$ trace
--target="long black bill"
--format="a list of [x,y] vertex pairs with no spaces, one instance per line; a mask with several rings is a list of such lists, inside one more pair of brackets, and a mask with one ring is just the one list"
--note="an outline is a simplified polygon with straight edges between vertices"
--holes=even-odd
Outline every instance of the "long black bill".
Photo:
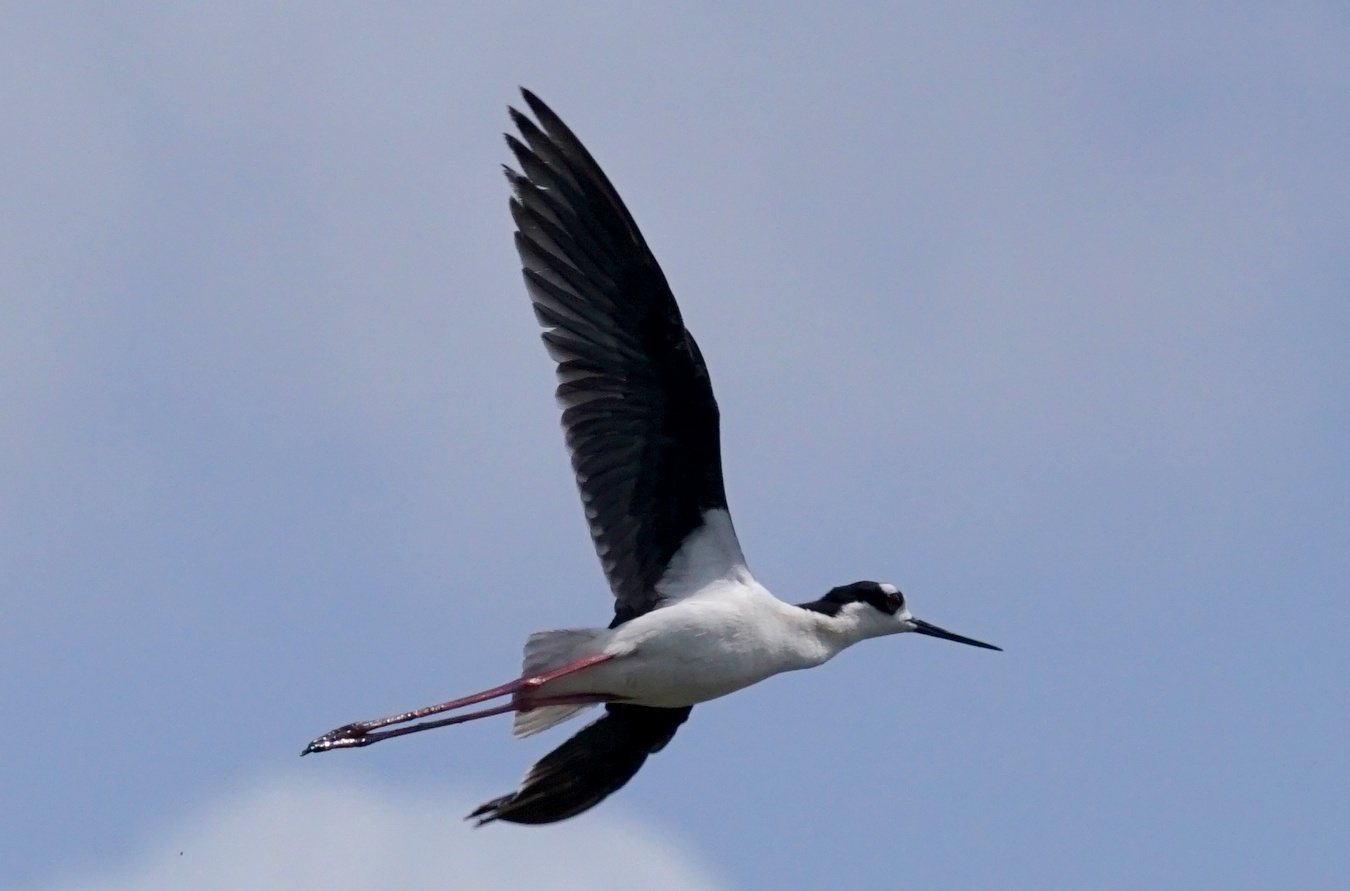
[[925,635],[991,650],[1002,651],[1000,647],[956,634],[925,621],[916,618],[912,620],[915,626],[913,630]]

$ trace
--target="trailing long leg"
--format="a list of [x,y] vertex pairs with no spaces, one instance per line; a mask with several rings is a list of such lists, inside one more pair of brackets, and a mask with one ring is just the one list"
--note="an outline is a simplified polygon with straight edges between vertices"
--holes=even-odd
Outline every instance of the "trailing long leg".
[[[362,747],[382,740],[504,713],[554,705],[575,705],[613,701],[614,697],[601,694],[581,694],[557,697],[525,696],[549,682],[611,659],[608,654],[594,654],[542,674],[518,679],[465,697],[378,719],[343,725],[315,739],[302,751],[301,755],[341,748]],[[381,730],[392,725],[405,723],[508,695],[512,696],[512,703],[452,717],[419,723],[391,730]]]

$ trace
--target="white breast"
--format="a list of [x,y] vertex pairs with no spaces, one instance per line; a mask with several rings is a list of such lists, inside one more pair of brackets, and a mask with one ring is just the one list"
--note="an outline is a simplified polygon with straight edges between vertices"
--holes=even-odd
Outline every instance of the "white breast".
[[816,666],[834,654],[812,629],[811,615],[776,599],[744,571],[737,577],[709,585],[696,595],[645,614],[617,628],[604,649],[617,657],[614,661],[597,666],[585,681],[607,693],[624,696],[636,704],[664,707],[691,705],[729,694],[780,672]]

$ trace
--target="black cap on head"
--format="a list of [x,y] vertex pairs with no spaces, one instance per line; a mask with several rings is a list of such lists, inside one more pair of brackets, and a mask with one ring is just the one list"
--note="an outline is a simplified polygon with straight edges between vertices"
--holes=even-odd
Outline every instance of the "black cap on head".
[[861,581],[834,588],[819,600],[799,605],[803,608],[834,617],[847,605],[853,603],[865,603],[887,615],[894,615],[906,606],[904,598],[900,591],[893,585],[871,581]]

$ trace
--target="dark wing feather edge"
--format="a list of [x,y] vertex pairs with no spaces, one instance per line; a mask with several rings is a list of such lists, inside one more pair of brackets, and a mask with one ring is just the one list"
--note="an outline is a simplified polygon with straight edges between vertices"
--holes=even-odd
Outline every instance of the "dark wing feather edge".
[[538,124],[511,108],[521,139],[506,135],[522,173],[506,169],[515,194],[510,204],[526,285],[550,355],[556,361],[563,426],[592,538],[616,600],[615,625],[644,613],[658,604],[655,586],[683,539],[701,524],[704,511],[726,507],[721,467],[718,411],[702,354],[686,328],[664,275],[616,190],[586,149],[554,113],[529,91],[521,91]]
[[586,811],[623,786],[634,776],[649,755],[663,748],[687,719],[693,707],[659,708],[612,703],[604,716],[590,724],[547,755],[530,769],[517,791],[485,803],[468,816],[480,825],[497,820],[525,824],[545,824],[563,820]]

